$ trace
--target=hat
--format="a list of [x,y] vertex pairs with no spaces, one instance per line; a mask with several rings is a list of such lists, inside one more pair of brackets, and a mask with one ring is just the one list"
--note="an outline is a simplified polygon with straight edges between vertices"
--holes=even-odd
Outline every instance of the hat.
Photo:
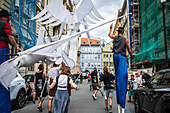
[[4,17],[11,16],[11,14],[6,10],[2,9],[0,12],[0,17]]
[[117,31],[124,32],[124,28],[123,27],[119,27],[117,30]]

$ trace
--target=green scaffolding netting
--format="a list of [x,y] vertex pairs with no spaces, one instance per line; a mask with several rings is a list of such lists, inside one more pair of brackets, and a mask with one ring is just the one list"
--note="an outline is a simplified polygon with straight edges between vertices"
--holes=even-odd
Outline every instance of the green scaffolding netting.
[[[165,55],[164,38],[163,19],[163,15],[162,10],[160,10],[158,9],[158,5],[160,2],[160,0],[140,0],[140,5],[141,23],[141,44],[140,51],[135,56],[135,62],[141,62],[145,60],[149,60],[154,63],[158,64],[165,59]],[[165,14],[166,30],[167,46],[168,52],[168,56],[170,59],[170,0],[165,4]]]

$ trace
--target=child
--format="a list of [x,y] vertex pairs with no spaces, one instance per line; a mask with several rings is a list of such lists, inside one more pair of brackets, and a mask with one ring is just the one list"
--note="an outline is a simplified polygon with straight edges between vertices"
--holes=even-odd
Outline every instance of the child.
[[135,78],[134,80],[134,75],[131,75],[131,79],[128,81],[127,88],[129,97],[129,101],[127,102],[131,102],[131,96],[133,99],[134,102],[134,94],[133,87],[134,89],[134,84]]

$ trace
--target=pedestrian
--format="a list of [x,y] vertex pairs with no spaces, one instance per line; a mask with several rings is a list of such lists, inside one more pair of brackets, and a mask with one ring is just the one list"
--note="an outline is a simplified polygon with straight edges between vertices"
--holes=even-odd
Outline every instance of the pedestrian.
[[134,90],[133,92],[134,88],[134,81],[135,83],[134,75],[132,73],[131,78],[128,82],[127,87],[129,99],[128,102],[132,102],[131,99],[132,96],[133,100],[134,102]]
[[142,84],[142,80],[139,73],[137,71],[135,74],[136,78],[135,79],[135,89],[140,87]]
[[[20,52],[20,49],[17,44],[15,40],[11,31],[11,27],[10,22],[9,24],[11,14],[6,10],[2,9],[0,12],[0,65],[4,62],[8,60],[9,60],[9,52],[10,54],[9,45],[7,44],[11,44],[14,45],[18,52],[19,50]],[[10,90],[8,87],[8,91],[0,82],[0,93],[1,91],[0,96],[0,113],[10,113],[11,111],[11,107],[10,94]],[[5,54],[7,55],[4,55]]]
[[54,78],[54,80],[52,84],[50,85],[49,86],[50,89],[54,88],[55,87],[56,87],[56,91],[54,101],[54,113],[68,113],[69,104],[70,102],[69,91],[70,87],[75,89],[76,87],[77,86],[73,83],[72,79],[71,79],[68,77],[71,73],[70,68],[66,66],[65,65],[62,69],[61,73],[62,74]]
[[33,102],[35,105],[35,100],[36,94],[33,87],[32,86],[29,80],[28,82],[27,80],[26,84],[27,86],[26,87],[27,91],[25,99],[26,101],[29,95],[30,97],[30,94],[33,98]]
[[147,70],[143,70],[142,72],[143,72],[142,78],[143,84],[147,84],[146,83],[151,76],[147,73]]
[[119,27],[117,31],[118,31],[118,35],[116,36],[111,34],[112,30],[112,25],[110,25],[110,29],[109,34],[108,34],[111,39],[113,39],[113,54],[114,52],[113,58],[115,70],[116,89],[116,93],[118,108],[118,112],[120,112],[120,105],[122,108],[122,113],[126,112],[125,111],[126,94],[127,92],[127,81],[128,77],[127,68],[126,54],[126,50],[127,48],[129,55],[130,53],[130,57],[127,57],[128,58],[132,57],[132,53],[130,48],[129,45],[129,40],[124,37],[123,36],[124,29],[123,27]]
[[34,78],[34,84],[36,92],[36,95],[38,99],[38,107],[37,107],[42,113],[42,103],[44,99],[46,96],[46,89],[44,84],[45,82],[45,77],[48,77],[46,73],[44,71],[44,65],[42,64],[41,63],[38,67],[39,71],[36,72]]
[[77,87],[77,90],[81,89],[80,88],[80,74],[77,70],[77,74],[73,75],[76,77],[75,83]]
[[93,90],[93,95],[92,96],[95,101],[97,99],[96,94],[98,92],[99,86],[99,73],[97,73],[97,69],[95,68],[94,67],[94,72],[91,73],[91,77]]
[[[105,100],[105,104],[106,108],[104,110],[107,112],[112,113],[112,98],[114,89],[114,85],[113,85],[115,81],[115,77],[113,76],[114,75],[108,72],[108,68],[106,65],[103,69],[104,74],[102,76],[101,74],[100,81],[103,81],[104,83],[104,90]],[[109,110],[108,107],[108,100],[109,102]]]
[[[63,65],[59,67],[59,64],[54,63],[53,66],[54,67],[50,69],[48,73],[49,77],[48,82],[49,85],[52,84],[52,83],[55,77],[56,78],[58,75],[59,77],[59,72],[62,68],[64,65],[64,63],[61,64]],[[51,112],[53,99],[55,95],[55,88],[51,89],[49,89],[49,95],[48,108],[49,113],[53,113]]]

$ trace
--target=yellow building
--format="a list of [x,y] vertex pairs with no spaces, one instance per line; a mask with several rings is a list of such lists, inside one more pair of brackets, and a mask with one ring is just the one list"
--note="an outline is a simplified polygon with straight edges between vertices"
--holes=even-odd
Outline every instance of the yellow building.
[[113,63],[113,55],[112,50],[113,44],[111,40],[110,42],[106,44],[106,46],[102,48],[102,68],[103,70],[104,66],[107,66],[109,70],[109,72],[112,72],[112,74],[114,70]]

